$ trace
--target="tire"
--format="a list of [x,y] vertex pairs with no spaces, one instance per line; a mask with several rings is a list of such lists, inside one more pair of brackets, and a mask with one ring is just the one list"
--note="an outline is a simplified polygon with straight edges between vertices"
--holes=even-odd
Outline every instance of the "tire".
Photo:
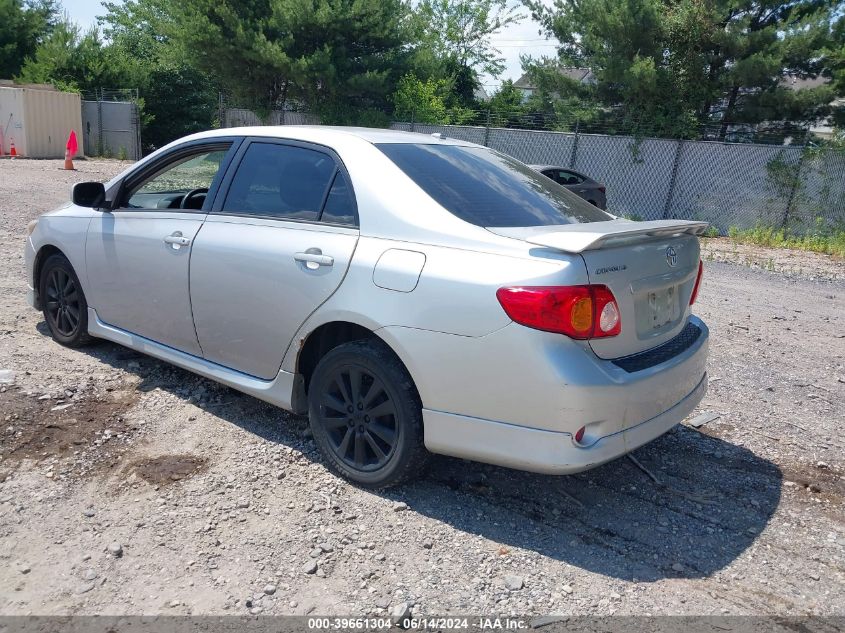
[[417,392],[409,373],[392,351],[378,340],[363,340],[343,344],[328,352],[318,363],[311,377],[308,392],[309,418],[313,436],[329,467],[339,475],[363,487],[381,489],[400,484],[419,475],[424,468],[428,457],[423,441],[422,406]]
[[79,347],[91,343],[93,339],[88,333],[87,302],[79,280],[68,259],[63,254],[54,254],[47,259],[42,267],[39,283],[39,291],[44,317],[53,339],[62,345],[69,347]]

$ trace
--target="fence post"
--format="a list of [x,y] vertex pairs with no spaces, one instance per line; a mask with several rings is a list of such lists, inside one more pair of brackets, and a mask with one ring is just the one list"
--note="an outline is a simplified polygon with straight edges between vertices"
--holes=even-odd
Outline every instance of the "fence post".
[[677,179],[677,175],[683,148],[685,141],[678,139],[670,178],[669,187],[663,211],[662,218],[667,219],[670,211]]
[[414,120],[415,110],[416,109],[412,108],[410,120],[410,127],[409,131],[414,133],[415,129],[415,122]]
[[576,118],[575,129],[575,135],[571,152],[569,164],[569,169],[574,169],[576,163],[578,146],[579,142],[580,134],[579,127],[580,129],[580,120]]
[[141,133],[140,110],[136,99],[131,106],[132,127],[134,127],[135,133],[135,146],[132,159],[137,161],[141,159],[143,153],[141,139]]
[[484,125],[484,147],[490,147],[490,108],[487,108],[487,121]]
[[485,147],[489,147],[489,139],[491,123],[491,110],[488,108],[486,116],[486,122],[484,140],[483,144]]
[[225,120],[225,111],[224,96],[222,91],[218,91],[218,113],[220,125],[220,128],[228,127]]
[[803,165],[807,148],[805,139],[805,143],[801,150],[797,164],[797,168],[791,184],[790,190],[781,226],[782,228],[786,228],[791,214],[797,192],[801,179],[801,172]]
[[102,98],[102,88],[99,92],[95,87],[95,98],[97,99],[98,133],[97,152],[99,157],[102,157],[104,153],[103,134]]

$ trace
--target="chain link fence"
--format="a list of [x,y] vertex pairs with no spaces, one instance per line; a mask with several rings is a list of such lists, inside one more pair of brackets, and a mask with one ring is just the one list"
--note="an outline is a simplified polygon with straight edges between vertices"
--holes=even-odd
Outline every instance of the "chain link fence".
[[317,125],[321,123],[319,117],[303,109],[295,103],[291,102],[287,108],[269,107],[267,102],[258,102],[235,98],[221,91],[218,98],[218,118],[222,127],[262,126],[273,125]]
[[396,121],[391,129],[430,134],[434,133],[487,146],[530,164],[554,165],[579,171],[607,185],[607,209],[616,215],[645,220],[670,218],[706,220],[723,235],[732,227],[743,229],[760,225],[790,228],[799,232],[814,229],[821,223],[828,227],[845,225],[845,151],[804,146],[643,138],[621,135],[476,126],[435,125]]
[[[439,125],[409,121],[392,123],[391,129],[427,134],[440,133],[448,137],[483,145],[512,156],[528,164],[553,165],[582,172],[607,186],[607,209],[614,214],[640,220],[676,218],[708,221],[721,235],[733,228],[746,229],[760,225],[787,228],[797,233],[845,227],[845,151],[807,145],[807,130],[772,130],[762,126],[703,126],[696,140],[648,138],[632,132],[639,124],[606,118],[599,122],[585,122],[537,113],[460,110],[445,112],[445,120],[470,122],[474,124]],[[320,124],[319,118],[308,112],[269,110],[258,116],[253,109],[231,107],[221,94],[219,119],[224,127],[261,125]]]
[[266,117],[262,118],[251,110],[243,108],[226,108],[222,118],[222,127],[229,127],[275,125],[315,125],[320,123],[319,118],[312,114],[304,112],[296,112],[277,110],[270,111]]
[[125,160],[138,160],[142,157],[140,111],[138,89],[122,89],[116,90],[98,89],[92,92],[83,94],[82,107],[83,139],[83,151],[86,156],[96,156],[114,158]]

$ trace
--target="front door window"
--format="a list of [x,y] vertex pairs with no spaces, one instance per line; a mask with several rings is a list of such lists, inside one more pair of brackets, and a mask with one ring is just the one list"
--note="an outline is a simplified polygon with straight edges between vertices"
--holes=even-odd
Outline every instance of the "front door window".
[[121,207],[133,209],[175,209],[179,208],[197,210],[202,209],[208,191],[218,172],[228,150],[224,149],[216,149],[196,154],[190,155],[169,164],[163,169],[134,186],[127,194]]

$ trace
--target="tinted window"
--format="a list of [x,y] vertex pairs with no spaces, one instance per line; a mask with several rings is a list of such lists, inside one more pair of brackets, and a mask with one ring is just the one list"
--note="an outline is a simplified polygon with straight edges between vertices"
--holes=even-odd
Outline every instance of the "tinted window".
[[328,195],[320,221],[340,224],[357,225],[357,217],[351,194],[345,178],[342,172],[338,171]]
[[559,184],[566,185],[571,185],[580,184],[584,179],[571,172],[561,170],[557,172],[557,176],[554,178]]
[[251,214],[302,220],[317,220],[323,200],[336,168],[333,158],[321,152],[299,147],[265,143],[252,143],[248,148],[233,179],[222,208],[222,212]]
[[584,201],[545,176],[514,159],[483,148],[426,144],[379,144],[378,147],[430,196],[443,207],[463,220],[479,226],[500,227],[556,225],[610,220],[611,216]]

